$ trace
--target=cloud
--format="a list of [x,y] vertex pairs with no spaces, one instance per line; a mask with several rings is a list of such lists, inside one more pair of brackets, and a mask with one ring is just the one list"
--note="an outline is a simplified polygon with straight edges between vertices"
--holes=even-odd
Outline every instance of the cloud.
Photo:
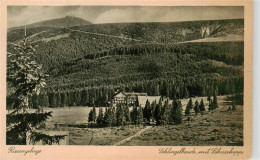
[[84,19],[89,21],[93,23],[105,23],[140,22],[163,22],[186,21],[198,20],[221,19],[228,19],[243,18],[244,12],[242,7],[183,7],[179,6],[165,7],[153,7],[131,6],[9,6],[8,9],[8,27],[14,27],[37,22],[50,19],[64,17],[70,14]]
[[243,7],[134,7],[129,7],[127,8],[120,8],[112,9],[108,10],[101,14],[96,18],[95,23],[109,23],[130,22],[162,22],[185,21],[199,20],[220,19],[228,19],[243,18]]
[[12,9],[9,11],[8,9],[8,17],[7,19],[8,23],[8,27],[12,27],[22,25],[34,23],[39,21],[46,20],[50,19],[57,18],[61,17],[60,13],[54,8],[50,7],[36,7],[30,6],[26,7],[20,8],[20,12],[11,12],[14,10]]
[[136,13],[135,9],[122,9],[116,8],[118,9],[111,9],[107,11],[106,11],[101,14],[96,18],[95,23],[118,23],[123,21],[126,22],[133,22],[138,20],[138,10]]

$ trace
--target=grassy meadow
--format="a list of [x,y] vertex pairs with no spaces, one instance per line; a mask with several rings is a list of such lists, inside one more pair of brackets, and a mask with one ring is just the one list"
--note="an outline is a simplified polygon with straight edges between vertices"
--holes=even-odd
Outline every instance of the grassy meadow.
[[[225,146],[230,145],[236,145],[240,146],[243,145],[243,105],[237,105],[235,113],[227,111],[229,104],[233,101],[224,96],[218,96],[219,108],[212,112],[208,112],[208,104],[207,97],[198,97],[192,98],[194,104],[197,98],[199,102],[203,98],[207,112],[203,115],[196,115],[192,114],[190,123],[184,115],[183,118],[183,124],[179,125],[173,125],[157,126],[152,123],[152,128],[148,129],[142,134],[121,145],[140,146],[166,145],[169,146],[190,146],[194,145],[198,146],[221,145]],[[68,107],[66,108],[45,108],[44,111],[52,111],[52,118],[49,119],[46,126],[47,130],[69,131],[70,135],[69,140],[69,145],[112,145],[133,135],[146,127],[146,124],[140,125],[139,126],[131,125],[116,127],[106,127],[102,128],[96,127],[86,127],[88,123],[88,115],[92,107]],[[182,99],[183,110],[184,111],[189,99]],[[96,108],[97,112],[98,115],[98,108]]]

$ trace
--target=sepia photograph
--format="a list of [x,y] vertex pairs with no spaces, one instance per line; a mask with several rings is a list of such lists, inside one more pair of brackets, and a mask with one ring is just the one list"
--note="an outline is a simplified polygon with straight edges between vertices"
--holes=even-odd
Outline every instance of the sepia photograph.
[[13,6],[7,6],[6,79],[6,145],[73,145],[98,146],[244,146],[244,111],[248,108],[244,106],[244,13],[244,6],[118,6],[114,5],[72,6]]

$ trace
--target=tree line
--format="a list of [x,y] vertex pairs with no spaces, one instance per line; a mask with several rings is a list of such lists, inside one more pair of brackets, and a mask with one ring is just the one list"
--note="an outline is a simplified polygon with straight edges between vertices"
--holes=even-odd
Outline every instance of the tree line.
[[[139,125],[143,123],[150,125],[151,122],[157,125],[170,125],[168,124],[178,125],[183,123],[184,117],[182,116],[186,116],[187,121],[189,122],[191,118],[190,118],[192,114],[191,111],[194,110],[195,116],[198,116],[199,112],[202,116],[206,112],[205,105],[202,98],[199,104],[197,99],[194,106],[191,97],[187,105],[184,114],[183,113],[182,104],[180,100],[175,97],[171,104],[170,104],[168,100],[162,102],[162,98],[158,103],[154,102],[151,103],[147,100],[144,108],[143,108],[135,104],[130,112],[129,106],[121,104],[117,104],[116,107],[110,106],[111,107],[106,107],[104,113],[102,108],[100,106],[98,115],[96,109],[95,105],[90,111],[88,117],[88,122],[92,125],[94,124],[98,126],[103,127],[122,126],[130,124]],[[208,96],[209,106],[207,111],[212,112],[218,108],[217,96],[213,96],[213,101],[211,100],[211,96]]]
[[[229,80],[218,83],[214,82],[204,84],[200,87],[195,85],[195,86],[185,84],[182,86],[181,84],[177,85],[168,81],[152,81],[152,82],[123,85],[114,87],[107,86],[95,87],[87,87],[80,90],[68,90],[52,92],[48,92],[46,90],[38,95],[35,94],[29,97],[29,105],[31,108],[48,107],[54,108],[58,107],[77,106],[109,106],[113,97],[117,91],[122,91],[133,92],[131,91],[140,92],[145,92],[152,96],[157,96],[168,97],[172,100],[175,96],[179,99],[197,96],[217,95],[221,95],[239,93],[243,93],[243,81],[236,83],[232,82],[232,85],[230,85]],[[11,108],[8,104],[15,101],[15,97],[11,96],[7,96],[7,103],[7,107]]]
[[[99,58],[107,56],[118,55],[132,55],[165,53],[165,52],[178,54],[178,58],[183,54],[195,54],[203,59],[207,59],[207,58],[216,60],[224,62],[228,64],[239,65],[243,65],[243,54],[244,48],[243,50],[244,43],[242,42],[200,42],[198,43],[181,43],[177,44],[175,43],[171,44],[157,43],[146,43],[138,44],[124,45],[120,45],[116,47],[111,49],[98,52],[91,53],[91,52],[84,56],[85,59],[93,60]],[[65,64],[70,64],[77,61],[78,59],[66,62]]]
[[[179,99],[192,97],[197,96],[220,95],[239,93],[243,93],[243,83],[242,79],[237,79],[230,82],[230,79],[226,79],[226,80],[218,82],[219,81],[206,81],[198,85],[191,85],[188,83],[173,83],[174,81],[161,80],[155,81],[150,81],[143,83],[140,82],[136,83],[111,87],[113,86],[87,87],[82,89],[62,90],[54,92],[46,89],[38,95],[34,94],[28,98],[30,108],[49,107],[54,108],[58,107],[77,106],[109,106],[116,92],[120,91],[133,92],[144,92],[151,96],[157,96],[168,97],[172,100],[175,96]],[[16,101],[16,96],[12,95],[7,97],[7,107],[12,108],[11,104]]]
[[160,99],[159,103],[153,102],[151,103],[147,100],[144,108],[141,107],[136,105],[134,106],[133,107],[131,111],[129,110],[129,106],[121,104],[117,104],[117,106],[115,107],[106,107],[105,111],[103,114],[103,109],[99,107],[99,112],[100,113],[96,114],[96,109],[94,106],[91,110],[88,117],[88,122],[95,123],[99,126],[120,126],[129,124],[133,124],[138,125],[144,123],[151,124],[149,123],[154,122],[158,125],[167,124],[181,124],[183,120],[182,117],[182,105],[180,100],[175,99],[175,101],[171,104],[169,104],[167,100],[163,105],[163,101]]

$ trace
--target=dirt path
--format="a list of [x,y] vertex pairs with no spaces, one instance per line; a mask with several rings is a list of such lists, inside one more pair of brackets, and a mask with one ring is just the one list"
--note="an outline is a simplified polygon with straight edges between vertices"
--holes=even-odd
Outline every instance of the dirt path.
[[114,145],[114,146],[118,146],[127,142],[134,138],[139,136],[144,132],[147,130],[152,128],[152,126],[148,126],[139,131],[135,134],[123,140],[118,142],[115,144]]
[[89,32],[85,31],[77,30],[69,28],[65,28],[71,31],[80,32],[88,34],[97,35],[101,36],[105,36],[110,37],[123,39],[127,40],[140,41],[141,41],[141,40],[130,38],[125,37],[121,36],[110,35],[98,33]]

